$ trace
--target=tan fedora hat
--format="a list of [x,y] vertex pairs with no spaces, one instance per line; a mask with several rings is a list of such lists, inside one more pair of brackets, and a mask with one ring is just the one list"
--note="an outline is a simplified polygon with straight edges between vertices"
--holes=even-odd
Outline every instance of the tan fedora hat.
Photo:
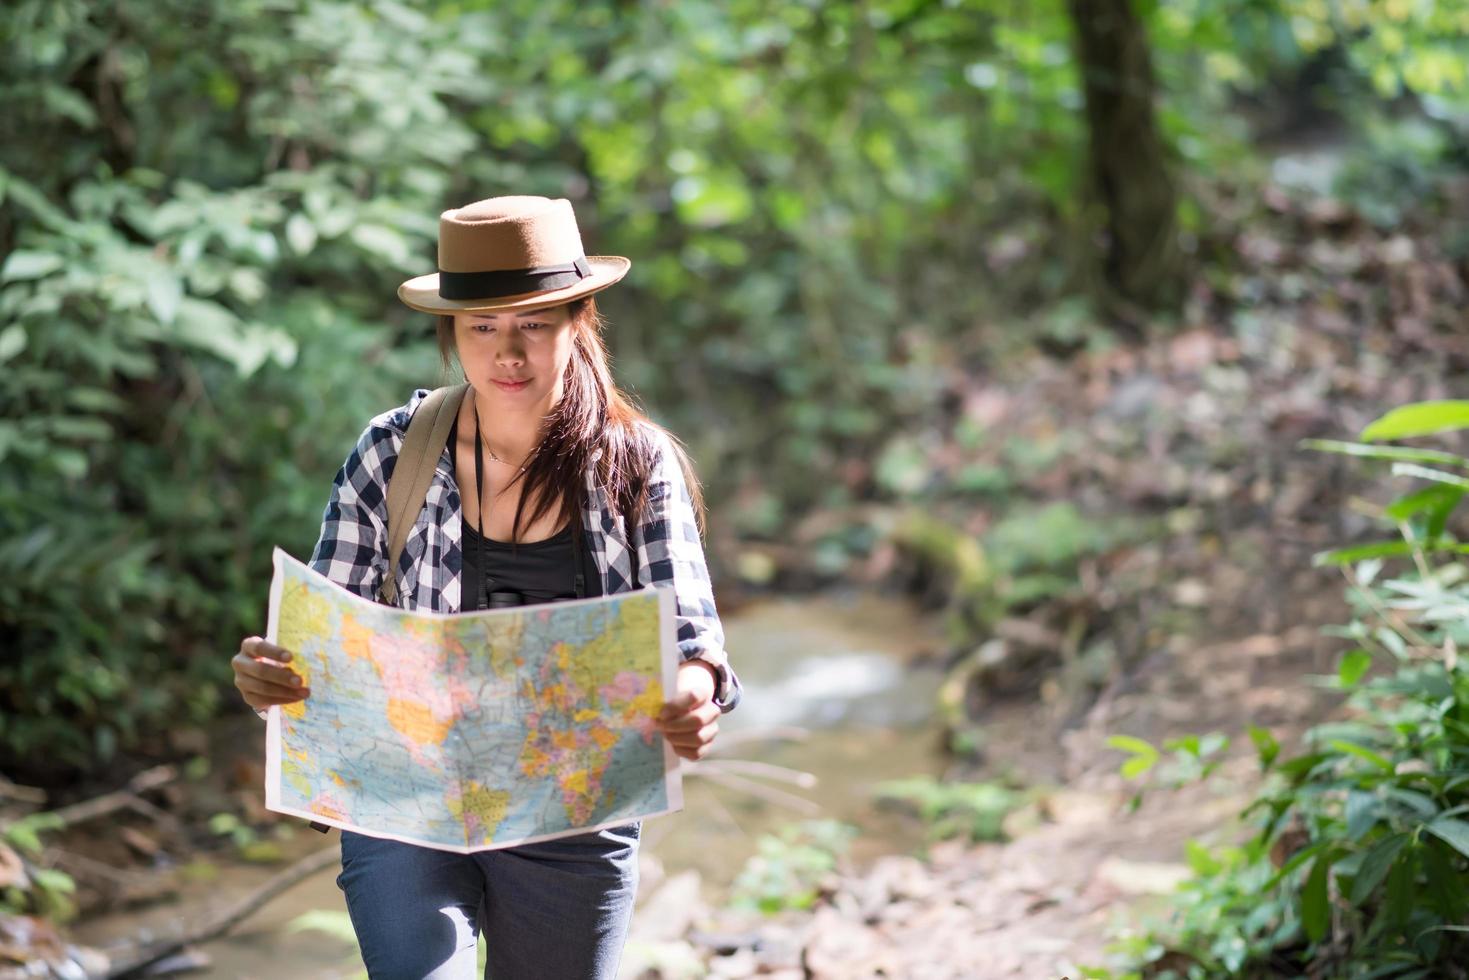
[[411,309],[445,315],[463,311],[531,310],[556,305],[605,289],[622,279],[632,264],[623,256],[586,256],[570,201],[533,196],[501,196],[444,211],[439,218],[438,272],[412,278],[399,285],[398,296]]

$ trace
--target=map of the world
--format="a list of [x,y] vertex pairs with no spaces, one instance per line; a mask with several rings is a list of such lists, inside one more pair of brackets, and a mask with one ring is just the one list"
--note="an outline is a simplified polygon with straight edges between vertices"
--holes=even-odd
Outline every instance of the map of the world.
[[291,664],[310,690],[309,698],[268,710],[266,800],[268,809],[359,832],[461,853],[590,831],[682,808],[678,758],[653,723],[676,671],[672,593],[658,589],[461,614],[433,614],[398,609],[363,599],[276,548],[267,638],[293,653]]

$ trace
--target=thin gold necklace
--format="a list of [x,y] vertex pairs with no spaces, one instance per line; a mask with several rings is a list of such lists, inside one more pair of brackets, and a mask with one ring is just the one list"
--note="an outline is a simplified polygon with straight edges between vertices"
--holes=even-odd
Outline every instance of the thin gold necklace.
[[[484,428],[480,422],[478,414],[478,406],[476,402],[474,406],[477,422],[477,429],[480,440],[489,454],[490,458],[505,465],[513,465],[498,456],[490,445],[484,434]],[[518,472],[524,472],[526,467],[522,465],[518,468]]]

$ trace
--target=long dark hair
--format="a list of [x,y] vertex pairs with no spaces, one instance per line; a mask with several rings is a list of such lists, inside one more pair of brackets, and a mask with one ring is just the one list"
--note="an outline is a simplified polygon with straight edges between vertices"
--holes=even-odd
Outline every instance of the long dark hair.
[[[526,467],[510,483],[525,479],[512,526],[511,541],[518,541],[527,499],[535,501],[524,523],[534,523],[558,500],[560,504],[559,522],[579,519],[585,493],[584,474],[593,450],[603,449],[597,472],[598,481],[628,523],[627,532],[640,520],[657,451],[653,438],[637,424],[643,423],[665,433],[685,477],[701,535],[706,524],[703,494],[684,446],[673,434],[653,421],[614,383],[602,334],[605,324],[591,295],[567,303],[573,332],[573,352],[567,368],[562,397],[552,412],[544,438],[533,452]],[[452,371],[457,354],[453,315],[437,317],[437,340],[445,371]]]

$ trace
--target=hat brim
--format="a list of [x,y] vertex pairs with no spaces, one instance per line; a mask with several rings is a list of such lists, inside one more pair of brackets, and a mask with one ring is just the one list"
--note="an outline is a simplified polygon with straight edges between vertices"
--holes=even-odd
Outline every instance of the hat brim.
[[592,275],[570,286],[554,290],[492,298],[455,300],[442,298],[439,294],[439,276],[437,272],[407,280],[398,287],[398,297],[409,307],[426,313],[441,314],[469,312],[533,310],[557,305],[597,292],[620,281],[630,269],[630,260],[620,256],[588,256],[587,260],[592,270]]

